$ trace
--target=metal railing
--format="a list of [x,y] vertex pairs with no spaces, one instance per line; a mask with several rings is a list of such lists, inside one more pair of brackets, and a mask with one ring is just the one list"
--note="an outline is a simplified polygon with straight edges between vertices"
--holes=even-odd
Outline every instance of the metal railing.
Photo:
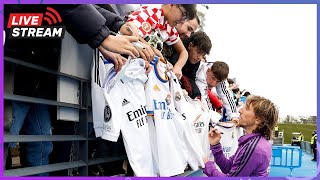
[[22,66],[26,68],[30,68],[60,77],[64,77],[76,80],[80,83],[80,104],[74,104],[32,97],[17,95],[8,92],[4,93],[4,99],[6,102],[17,101],[38,104],[43,104],[58,107],[66,107],[79,110],[79,116],[78,133],[74,135],[11,135],[5,134],[4,139],[5,147],[5,151],[8,151],[8,143],[15,142],[23,143],[30,142],[49,141],[53,142],[64,141],[71,141],[79,144],[78,149],[79,158],[71,162],[67,162],[55,163],[42,166],[26,167],[14,169],[4,169],[4,176],[27,176],[42,173],[51,172],[76,168],[81,176],[88,176],[88,166],[117,161],[126,159],[126,156],[99,158],[89,159],[88,148],[88,141],[95,140],[97,138],[89,137],[88,132],[88,121],[91,111],[91,100],[90,81],[85,79],[63,73],[17,59],[9,57],[4,57],[4,61],[8,64]]
[[292,175],[292,171],[294,168],[298,168],[301,167],[302,161],[302,150],[298,148],[288,147],[273,147],[272,149],[272,153],[271,166],[275,167],[279,167],[290,168],[291,173],[289,174]]

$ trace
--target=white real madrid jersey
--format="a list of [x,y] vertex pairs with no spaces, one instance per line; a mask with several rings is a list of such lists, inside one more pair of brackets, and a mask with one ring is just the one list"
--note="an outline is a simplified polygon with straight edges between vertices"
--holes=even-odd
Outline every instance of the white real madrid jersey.
[[[155,173],[153,171],[153,166],[151,148],[149,136],[149,131],[146,118],[147,114],[146,109],[146,100],[144,90],[144,84],[147,80],[147,76],[145,72],[145,63],[143,59],[131,59],[133,60],[128,60],[124,68],[124,71],[120,71],[118,76],[116,76],[115,80],[115,84],[110,91],[108,95],[112,101],[116,101],[121,102],[119,105],[121,110],[120,114],[122,115],[120,127],[123,136],[126,152],[131,166],[136,176],[144,177],[151,176],[155,176]],[[109,133],[105,133],[102,138],[106,135]],[[119,93],[120,95],[121,99],[119,99]],[[119,131],[117,134],[119,135]]]
[[[208,157],[210,152],[209,145],[208,133],[209,129],[209,124],[210,120],[209,113],[208,111],[202,109],[202,112],[200,116],[198,116],[193,120],[189,123],[192,123],[192,126],[194,130],[196,136],[201,146],[205,157]],[[200,106],[201,101],[193,101],[195,107],[197,107],[193,109],[201,109],[201,104]]]
[[147,123],[151,126],[150,129],[154,131],[150,133],[152,138],[151,139],[153,147],[152,148],[154,155],[156,159],[155,162],[158,162],[157,168],[159,175],[164,177],[177,175],[183,173],[186,166],[186,160],[182,151],[182,142],[178,135],[176,127],[173,120],[173,115],[172,111],[174,108],[171,94],[169,90],[169,84],[167,76],[165,74],[166,68],[166,64],[162,63],[157,57],[150,63],[153,67],[151,71],[148,75],[149,78],[146,84],[145,91],[147,99],[147,108],[148,116],[153,116],[152,121]]
[[238,127],[234,126],[234,123],[232,122],[221,122],[217,124],[216,128],[220,130],[224,134],[221,134],[221,138],[220,143],[221,143],[224,155],[229,159],[230,156],[234,155],[238,147],[238,140],[243,134],[243,128]]
[[180,138],[184,143],[183,149],[188,163],[193,170],[197,170],[200,167],[204,168],[203,158],[205,157],[200,143],[197,138],[193,127],[191,121],[201,115],[202,110],[196,112],[191,103],[188,102],[185,98],[178,80],[175,76],[171,70],[170,73],[170,88],[175,108],[173,111],[174,118],[173,119],[178,130],[178,134]]
[[[145,177],[150,176],[154,176],[151,149],[148,128],[146,118],[146,103],[144,89],[144,84],[147,80],[147,77],[145,73],[145,63],[143,59],[129,59],[119,73],[115,73],[112,68],[105,74],[106,76],[103,80],[102,86],[104,91],[105,101],[104,116],[102,132],[102,138],[111,141],[117,141],[121,130],[128,159],[131,166],[134,172],[135,176],[141,176]],[[99,100],[103,102],[103,99]],[[97,106],[93,106],[94,109]]]
[[[92,66],[91,73],[91,87],[92,107],[92,111],[94,128],[96,137],[101,137],[103,132],[104,131],[109,130],[111,131],[110,127],[105,126],[105,122],[109,121],[112,117],[116,121],[120,121],[119,117],[120,118],[116,103],[110,100],[106,93],[106,91],[103,86],[106,77],[108,73],[112,72],[113,65],[105,60],[98,50],[95,50]],[[114,115],[111,117],[112,113]],[[115,73],[112,74],[115,75]]]

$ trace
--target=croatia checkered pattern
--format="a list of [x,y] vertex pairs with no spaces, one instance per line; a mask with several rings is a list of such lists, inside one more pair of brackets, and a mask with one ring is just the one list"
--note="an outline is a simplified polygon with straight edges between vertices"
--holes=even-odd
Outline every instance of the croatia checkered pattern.
[[167,43],[168,45],[172,45],[176,43],[179,39],[179,35],[176,29],[168,24],[164,19],[164,13],[162,9],[153,7],[143,6],[141,9],[133,13],[129,16],[128,21],[132,21],[137,27],[139,31],[139,35],[144,38],[151,34],[152,30],[158,31],[163,41]]

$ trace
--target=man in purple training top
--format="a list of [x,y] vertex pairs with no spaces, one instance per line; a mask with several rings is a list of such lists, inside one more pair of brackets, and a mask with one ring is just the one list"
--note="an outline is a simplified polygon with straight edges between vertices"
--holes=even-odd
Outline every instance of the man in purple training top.
[[[271,139],[272,131],[278,119],[278,108],[269,100],[259,96],[248,96],[245,106],[239,111],[240,113],[239,126],[244,128],[246,134],[238,139],[239,146],[235,154],[228,159],[224,156],[220,142],[221,136],[219,131],[215,128],[211,128],[208,135],[210,143],[210,148],[215,159],[215,162],[208,161],[208,159],[204,158],[205,167],[202,172],[209,176],[238,176],[242,177],[249,176],[269,176],[269,165],[272,151],[272,147],[268,140]],[[217,169],[215,163],[217,164],[220,168],[222,172]]]

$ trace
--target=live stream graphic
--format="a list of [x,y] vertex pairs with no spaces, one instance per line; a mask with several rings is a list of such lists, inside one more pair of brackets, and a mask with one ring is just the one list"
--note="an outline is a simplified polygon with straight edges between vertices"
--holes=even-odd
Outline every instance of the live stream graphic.
[[33,38],[40,39],[44,38],[48,39],[52,38],[56,39],[57,38],[64,38],[65,28],[66,27],[57,25],[57,24],[62,22],[62,19],[59,13],[54,9],[50,7],[47,7],[45,12],[22,13],[10,13],[7,28],[11,29],[9,37],[18,39],[27,38]]

